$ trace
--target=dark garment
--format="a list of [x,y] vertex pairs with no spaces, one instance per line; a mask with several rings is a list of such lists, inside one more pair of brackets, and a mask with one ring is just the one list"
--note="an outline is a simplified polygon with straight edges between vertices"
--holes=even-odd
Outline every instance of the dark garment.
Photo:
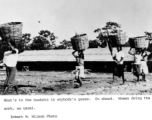
[[6,67],[6,73],[7,77],[5,81],[4,85],[14,85],[12,86],[16,85],[15,77],[16,73],[16,67]]
[[80,65],[84,66],[84,59],[80,58],[81,57],[76,57],[77,66],[82,66]]
[[141,74],[140,68],[142,66],[139,64],[134,64],[133,67],[133,74],[136,76],[142,75]]
[[114,76],[118,76],[119,77],[124,76],[124,65],[122,64],[116,64],[114,70],[113,74]]

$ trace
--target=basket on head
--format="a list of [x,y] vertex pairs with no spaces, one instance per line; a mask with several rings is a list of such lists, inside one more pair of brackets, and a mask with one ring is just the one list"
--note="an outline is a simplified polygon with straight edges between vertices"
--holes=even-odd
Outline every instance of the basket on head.
[[126,40],[127,38],[126,33],[124,33],[118,32],[116,41],[117,45],[121,45],[119,46],[124,45],[126,44]]
[[20,41],[22,36],[22,26],[23,26],[21,22],[11,22],[9,23],[1,24],[0,27],[0,37],[1,37],[3,41],[8,41],[6,42],[12,41],[10,40],[17,42],[15,41]]
[[84,50],[88,48],[89,47],[89,43],[88,38],[86,34],[83,34],[79,35],[75,35],[75,36],[71,38],[71,42],[74,50],[79,51],[80,50]]
[[134,41],[135,43],[135,48],[148,48],[149,42],[150,41],[145,39],[147,38],[144,36],[142,37],[136,37]]
[[112,45],[112,47],[122,46],[126,44],[126,38],[127,40],[126,33],[119,33],[115,35],[110,35],[109,38]]
[[16,45],[16,46],[19,50],[19,52],[21,48],[22,50],[20,51],[23,51],[24,47],[24,45],[22,41],[21,43],[22,39],[22,26],[23,26],[22,22],[12,22],[8,23],[2,24],[0,26],[0,37],[3,39],[1,40],[7,42],[14,41]]

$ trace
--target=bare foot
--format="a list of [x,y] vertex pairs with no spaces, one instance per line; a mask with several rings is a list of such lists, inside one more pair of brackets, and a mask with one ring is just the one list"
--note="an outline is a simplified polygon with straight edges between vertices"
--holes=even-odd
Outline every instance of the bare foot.
[[77,82],[74,86],[74,88],[79,88],[80,86]]
[[120,85],[124,85],[126,83],[124,82],[122,83],[120,83]]

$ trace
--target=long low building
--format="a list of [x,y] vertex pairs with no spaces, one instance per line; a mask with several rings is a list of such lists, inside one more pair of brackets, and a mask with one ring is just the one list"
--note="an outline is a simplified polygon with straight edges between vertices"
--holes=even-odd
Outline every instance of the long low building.
[[[64,49],[60,50],[42,50],[26,51],[22,52],[24,53],[19,54],[19,59],[17,60],[21,62],[26,61],[26,62],[29,61],[59,61],[75,61],[75,58],[71,55],[73,54],[71,54],[73,50],[71,49]],[[96,48],[94,49],[88,49],[84,51],[85,57],[85,61],[113,61],[112,57],[108,49],[109,48]],[[130,48],[128,47],[124,47],[123,50],[125,54],[125,59],[123,60],[128,61],[133,61],[133,56],[129,55],[128,52]],[[116,52],[116,48],[114,48],[114,53]]]
[[[19,57],[17,66],[18,70],[29,70],[48,71],[56,71],[71,70],[75,69],[76,64],[75,59],[71,54],[73,50],[71,49],[64,49],[62,50],[42,50],[26,51],[22,52],[24,53],[19,54]],[[93,71],[104,72],[112,72],[114,67],[114,62],[110,53],[108,49],[108,48],[97,48],[93,49],[89,49],[85,50],[84,55],[85,53],[85,68]],[[130,48],[128,47],[124,47],[123,50],[125,54],[124,63],[125,67],[125,71],[131,72],[130,71],[132,70],[133,56],[128,54],[128,52]],[[148,63],[149,71],[152,72],[152,61],[148,61]],[[114,47],[114,52],[115,54],[116,50]]]

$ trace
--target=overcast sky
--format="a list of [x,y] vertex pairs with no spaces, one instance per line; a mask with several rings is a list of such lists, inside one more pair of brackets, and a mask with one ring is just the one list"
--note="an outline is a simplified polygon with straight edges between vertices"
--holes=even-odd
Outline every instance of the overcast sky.
[[97,34],[93,32],[96,28],[100,28],[104,26],[108,20],[112,21],[117,22],[121,25],[122,30],[126,33],[128,37],[132,37],[140,35],[144,35],[144,31],[148,31],[152,32],[152,0],[0,0],[0,24],[8,22],[19,21],[23,22],[23,33],[30,33],[34,36],[36,36],[40,30],[49,30],[55,33],[56,36],[58,36],[58,40],[61,40],[65,39],[70,40],[71,37],[75,35],[75,32],[80,33],[87,33],[89,39],[96,39]]

